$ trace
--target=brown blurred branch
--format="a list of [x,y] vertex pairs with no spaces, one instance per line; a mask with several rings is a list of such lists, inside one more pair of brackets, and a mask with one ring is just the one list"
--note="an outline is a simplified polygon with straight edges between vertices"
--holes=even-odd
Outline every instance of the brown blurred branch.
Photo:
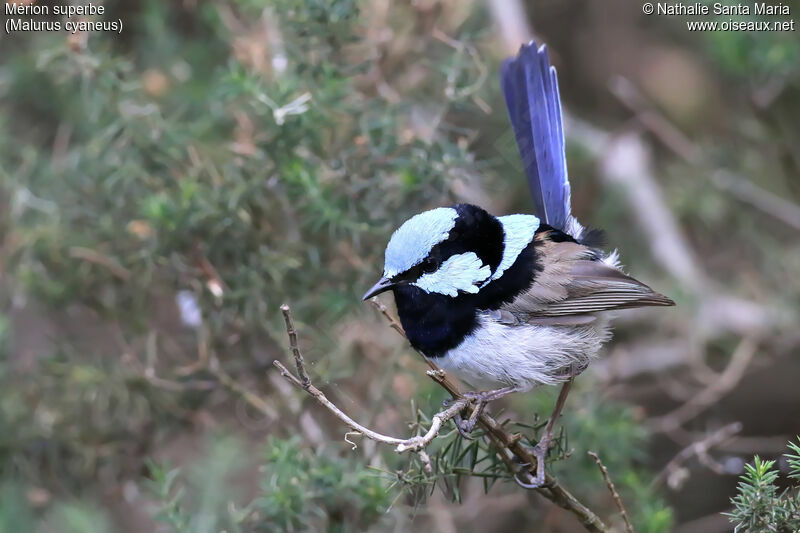
[[611,91],[623,105],[636,114],[637,119],[669,149],[691,165],[704,168],[711,172],[711,183],[721,190],[728,192],[740,200],[754,207],[796,229],[800,229],[800,206],[759,187],[752,182],[725,169],[714,169],[710,163],[704,159],[699,149],[689,138],[649,103],[634,84],[624,77],[615,77],[610,86]]
[[718,188],[728,192],[740,200],[750,205],[800,231],[800,206],[759,187],[751,181],[721,168],[712,175],[712,183]]
[[707,452],[712,448],[722,444],[729,440],[743,429],[741,422],[734,422],[723,427],[703,439],[693,443],[681,450],[664,468],[654,480],[652,484],[656,486],[668,479],[681,465],[692,457],[697,456],[700,461],[707,466],[714,464]]
[[220,384],[242,400],[248,405],[255,409],[272,421],[278,420],[279,416],[275,409],[258,395],[252,392],[242,385],[221,368],[214,357],[206,368],[217,380]]
[[82,260],[94,264],[99,265],[105,268],[113,275],[123,281],[128,281],[131,276],[131,272],[120,264],[114,259],[94,250],[88,248],[76,246],[71,246],[68,251],[70,257]]
[[628,533],[635,533],[622,500],[613,482],[610,477],[607,467],[602,462],[598,454],[589,450],[588,455],[592,457],[600,469],[605,482],[614,500],[616,505],[622,516]]
[[669,432],[678,428],[687,421],[697,416],[736,386],[742,378],[758,347],[754,338],[744,337],[734,352],[729,363],[719,378],[679,407],[668,413],[650,421],[649,426],[652,431],[661,432]]

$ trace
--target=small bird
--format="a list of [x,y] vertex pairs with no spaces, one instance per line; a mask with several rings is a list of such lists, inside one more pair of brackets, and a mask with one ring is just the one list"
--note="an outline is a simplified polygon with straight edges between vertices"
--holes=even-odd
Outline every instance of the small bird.
[[[475,401],[479,410],[488,402],[512,392],[526,391],[538,385],[564,384],[555,409],[537,449],[537,483],[543,483],[544,456],[573,378],[585,369],[611,335],[604,312],[627,308],[674,305],[673,301],[621,271],[617,252],[606,253],[599,247],[597,231],[588,231],[572,216],[559,91],[555,68],[550,65],[546,46],[523,45],[516,58],[506,60],[501,69],[501,81],[513,129],[531,190],[536,215],[518,214],[496,217],[476,205],[464,204],[437,208],[413,216],[395,231],[386,247],[383,277],[363,295],[365,300],[390,289],[394,294],[400,321],[412,346],[438,366],[479,390],[464,394]],[[470,432],[475,421],[470,425],[458,422],[462,434]]]

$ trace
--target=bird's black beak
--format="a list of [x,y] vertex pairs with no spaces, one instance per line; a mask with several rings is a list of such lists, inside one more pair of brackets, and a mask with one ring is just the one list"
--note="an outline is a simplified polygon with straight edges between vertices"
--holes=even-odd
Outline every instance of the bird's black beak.
[[383,277],[372,287],[363,295],[362,301],[366,301],[368,299],[373,297],[394,287],[397,284],[392,282],[389,278]]

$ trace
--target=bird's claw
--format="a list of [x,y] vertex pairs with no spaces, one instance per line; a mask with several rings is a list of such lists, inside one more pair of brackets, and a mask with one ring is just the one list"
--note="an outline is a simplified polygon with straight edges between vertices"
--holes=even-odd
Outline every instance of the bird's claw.
[[548,486],[544,477],[540,479],[538,475],[534,477],[534,481],[531,483],[527,483],[523,481],[518,477],[520,473],[516,473],[513,477],[514,481],[522,488],[526,489],[531,490],[542,488]]
[[466,439],[471,440],[475,439],[469,435],[475,428],[479,417],[486,405],[486,401],[470,398],[469,399],[465,393],[464,397],[475,403],[469,418],[465,421],[459,412],[454,418],[454,422],[461,436]]
[[[468,420],[464,421],[459,412],[454,418],[454,422],[461,436],[470,440],[474,440],[469,435],[474,429],[483,410],[488,403],[504,396],[517,389],[510,386],[499,389],[486,391],[466,391],[460,396],[473,404],[472,412]],[[443,402],[446,407],[448,405],[456,399],[451,397]]]
[[459,412],[454,418],[454,422],[457,429],[462,438],[469,440],[474,440],[475,438],[470,435],[475,426],[469,424],[469,420],[465,421]]
[[[545,465],[546,457],[552,436],[545,435],[530,452],[537,459],[536,473],[533,477],[533,482],[529,483],[522,481],[518,476],[525,470],[521,470],[514,474],[514,481],[521,487],[527,489],[538,489],[546,486]],[[528,468],[531,464],[527,463],[522,465],[523,469]]]

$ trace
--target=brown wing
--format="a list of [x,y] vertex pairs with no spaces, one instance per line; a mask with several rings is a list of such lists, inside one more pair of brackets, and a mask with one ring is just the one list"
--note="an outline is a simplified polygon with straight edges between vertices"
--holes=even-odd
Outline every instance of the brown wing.
[[526,315],[532,319],[538,317],[537,322],[571,323],[575,320],[585,321],[595,312],[647,306],[666,306],[675,305],[672,300],[654,291],[646,285],[601,261],[592,249],[574,242],[552,242],[547,237],[547,233],[537,235],[537,249],[542,269],[537,275],[532,286],[503,309],[517,315]]

